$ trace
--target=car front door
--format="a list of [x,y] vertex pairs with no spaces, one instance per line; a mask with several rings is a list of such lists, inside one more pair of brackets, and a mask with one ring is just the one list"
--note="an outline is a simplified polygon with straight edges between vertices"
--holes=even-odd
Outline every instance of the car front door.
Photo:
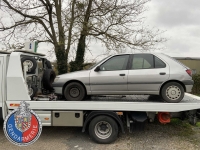
[[99,66],[98,65],[99,69],[98,71],[95,71],[95,69],[92,69],[90,73],[90,86],[92,94],[122,94],[123,92],[128,90],[127,83],[127,79],[128,73],[127,66],[129,58],[129,55],[118,55],[111,57],[111,58],[104,62]]
[[156,56],[152,54],[134,54],[130,65],[130,69],[128,75],[128,90],[130,91],[134,91],[137,93],[153,93],[153,92],[157,93],[162,83],[168,79],[169,77],[169,68],[168,64],[164,62],[159,58]]

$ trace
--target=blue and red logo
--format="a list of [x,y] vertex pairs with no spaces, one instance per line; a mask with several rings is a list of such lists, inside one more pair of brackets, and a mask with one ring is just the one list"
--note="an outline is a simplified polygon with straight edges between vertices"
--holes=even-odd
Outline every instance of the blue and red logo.
[[4,122],[4,132],[8,140],[14,144],[18,145],[19,146],[26,146],[31,144],[35,142],[39,137],[41,133],[42,129],[42,125],[40,119],[36,113],[32,110],[28,108],[29,104],[28,104],[24,101],[22,101],[17,109],[12,111],[6,118]]

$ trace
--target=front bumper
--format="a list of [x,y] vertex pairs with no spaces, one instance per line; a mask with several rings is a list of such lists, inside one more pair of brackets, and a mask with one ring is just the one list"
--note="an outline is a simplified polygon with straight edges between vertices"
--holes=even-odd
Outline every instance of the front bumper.
[[54,90],[54,92],[57,94],[62,95],[62,87],[54,87],[55,92]]
[[54,82],[52,85],[54,89],[56,94],[58,94],[62,95],[62,88],[64,85],[64,83]]

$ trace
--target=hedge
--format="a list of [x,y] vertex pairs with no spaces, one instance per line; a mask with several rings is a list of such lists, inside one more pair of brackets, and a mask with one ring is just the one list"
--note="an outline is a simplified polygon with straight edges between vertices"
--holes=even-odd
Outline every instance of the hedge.
[[192,90],[192,94],[200,94],[200,74],[194,74],[192,77],[194,81],[194,84]]

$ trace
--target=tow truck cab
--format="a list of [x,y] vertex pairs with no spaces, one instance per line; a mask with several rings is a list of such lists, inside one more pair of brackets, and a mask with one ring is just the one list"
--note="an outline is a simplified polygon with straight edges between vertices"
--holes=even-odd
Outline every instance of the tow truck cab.
[[0,52],[0,118],[4,117],[3,116],[3,111],[2,111],[3,109],[2,108],[4,104],[3,103],[3,102],[6,98],[6,77],[8,65],[10,54],[9,52],[1,51]]

